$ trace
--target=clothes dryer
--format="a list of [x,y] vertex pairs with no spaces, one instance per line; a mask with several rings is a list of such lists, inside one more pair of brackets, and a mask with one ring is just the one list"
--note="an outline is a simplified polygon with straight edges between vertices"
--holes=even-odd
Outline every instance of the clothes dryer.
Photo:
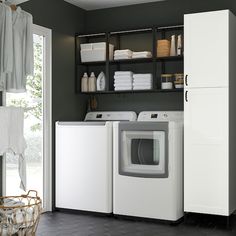
[[113,211],[115,215],[119,215],[158,219],[162,220],[175,221],[179,220],[183,215],[183,112],[160,112],[141,112],[138,118],[138,122],[114,122],[114,144],[113,153],[114,160],[113,165]]

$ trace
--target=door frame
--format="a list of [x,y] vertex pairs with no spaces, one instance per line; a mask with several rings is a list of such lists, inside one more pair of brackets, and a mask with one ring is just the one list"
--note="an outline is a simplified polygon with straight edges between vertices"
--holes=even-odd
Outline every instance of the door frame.
[[[43,140],[43,148],[44,146],[43,155],[43,164],[44,162],[43,178],[44,194],[43,199],[44,211],[52,211],[52,30],[38,25],[33,24],[33,33],[44,36],[44,45],[45,45],[43,53],[44,53],[44,61],[43,66],[44,64],[43,85],[44,83],[43,90],[44,97],[43,104],[43,125],[44,123],[43,130],[44,135]],[[3,171],[2,180],[2,191],[4,196],[6,193],[6,157],[3,158],[3,163],[2,167]],[[4,91],[2,94],[2,102],[4,106],[6,103],[6,94]]]

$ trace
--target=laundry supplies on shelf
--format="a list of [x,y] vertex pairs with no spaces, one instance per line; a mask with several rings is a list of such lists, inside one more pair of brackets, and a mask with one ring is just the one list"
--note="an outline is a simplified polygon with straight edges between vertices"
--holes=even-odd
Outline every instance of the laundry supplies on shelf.
[[88,79],[88,92],[96,92],[97,89],[96,88],[97,83],[96,78],[94,73],[93,71]]
[[151,58],[152,57],[152,53],[149,51],[141,51],[139,52],[133,52],[132,57],[132,59],[145,58]]
[[114,55],[114,60],[119,60],[128,59],[132,59],[133,52],[131,50],[127,49],[123,50],[115,50]]
[[153,89],[153,75],[151,74],[134,74],[133,77],[134,78],[133,83],[133,89],[136,90],[149,90]]
[[114,89],[115,91],[126,90],[132,90],[133,88],[133,72],[129,71],[116,71],[114,77]]
[[[102,42],[98,43],[92,43],[82,44],[80,45],[81,49],[80,53],[81,55],[81,62],[93,62],[102,61],[106,61],[106,42]],[[110,44],[109,45],[109,60],[112,60],[113,58],[114,49],[114,45]]]
[[81,92],[88,92],[88,74],[86,73],[84,73],[83,77],[81,79]]
[[157,43],[157,57],[169,57],[170,55],[170,41],[166,39],[162,40],[158,40]]
[[104,73],[105,72],[101,72],[98,76],[97,81],[97,91],[105,91],[106,87],[106,77]]

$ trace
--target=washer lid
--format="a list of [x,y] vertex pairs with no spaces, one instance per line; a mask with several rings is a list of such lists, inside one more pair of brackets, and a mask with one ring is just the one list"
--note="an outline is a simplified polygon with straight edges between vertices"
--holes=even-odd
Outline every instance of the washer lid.
[[135,121],[137,120],[137,116],[135,112],[129,111],[125,111],[123,112],[90,112],[86,114],[85,121]]
[[145,112],[141,112],[138,117],[138,121],[164,121],[166,122],[171,121],[183,121],[183,112],[181,111],[143,111]]

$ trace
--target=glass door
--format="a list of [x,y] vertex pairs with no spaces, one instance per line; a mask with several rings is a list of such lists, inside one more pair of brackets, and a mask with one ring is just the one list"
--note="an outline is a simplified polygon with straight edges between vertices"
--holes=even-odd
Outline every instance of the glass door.
[[168,123],[164,122],[155,123],[141,122],[122,124],[120,124],[120,136],[119,140],[120,144],[119,157],[119,174],[124,175],[137,177],[152,178],[163,178],[168,177]]
[[[51,80],[49,70],[50,63],[46,65],[46,63],[50,58],[50,51],[46,50],[50,47],[50,30],[35,25],[33,39],[34,47],[34,76],[29,76],[27,79],[27,93],[5,93],[5,106],[12,106],[23,107],[25,111],[24,130],[24,135],[26,140],[27,146],[25,153],[27,174],[27,190],[36,190],[43,201],[44,208],[49,211],[51,198],[47,197],[51,194],[47,192],[49,188],[48,184],[50,184],[50,173],[48,172],[50,164],[51,155],[50,154],[50,133],[48,128],[50,127],[50,109],[50,97],[48,97],[51,89],[49,81]],[[20,180],[18,172],[18,157],[11,154],[5,154],[5,164],[4,162],[5,172],[4,178],[5,186],[4,191],[5,195],[16,195],[25,193],[19,187]],[[49,104],[47,103],[49,99]]]

